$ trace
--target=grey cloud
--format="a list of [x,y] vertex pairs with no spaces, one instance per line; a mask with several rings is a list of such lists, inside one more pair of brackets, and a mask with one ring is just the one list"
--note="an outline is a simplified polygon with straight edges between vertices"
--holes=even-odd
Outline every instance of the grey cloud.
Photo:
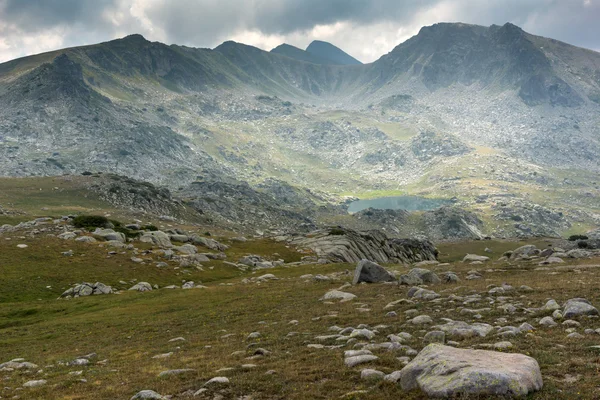
[[88,28],[103,25],[100,15],[109,7],[113,6],[120,0],[4,0],[0,0],[0,20],[6,23],[17,27],[21,30],[26,32],[37,31],[63,25],[86,24]]
[[245,29],[258,30],[266,34],[276,34],[283,35],[298,31],[311,29],[315,26],[340,22],[351,22],[361,24],[393,20],[399,23],[408,21],[416,12],[434,4],[440,0],[375,0],[371,1],[355,0],[187,0],[158,2],[147,10],[148,16],[174,40],[187,41],[193,38],[202,42],[209,42],[213,38],[222,36],[237,30]]
[[552,38],[583,47],[600,50],[600,0],[499,0],[476,2],[465,0],[454,1],[458,18],[464,22],[476,23],[486,25],[494,23],[499,24],[506,22],[511,22],[534,34]]
[[[126,33],[142,33],[150,39],[201,47],[212,47],[244,31],[258,31],[265,35],[278,35],[287,38],[307,37],[306,33],[316,26],[343,22],[350,25],[339,36],[328,39],[344,48],[350,48],[356,55],[371,53],[356,48],[360,45],[364,47],[378,35],[386,34],[386,44],[398,37],[417,32],[419,25],[445,21],[474,23],[482,25],[514,23],[533,33],[553,38],[584,47],[600,50],[600,0],[369,0],[0,0],[0,50],[3,40],[11,46],[11,57],[16,52],[29,53],[27,48],[18,48],[28,36],[39,35],[56,27],[65,28],[63,45],[75,45],[111,39]],[[126,15],[115,23],[101,17],[106,10],[118,10]],[[135,1],[144,14],[144,22],[129,13]],[[354,38],[352,29],[360,29],[363,34],[374,38]],[[404,28],[403,35],[396,35],[399,28]],[[381,52],[390,51],[394,43]],[[381,26],[389,32],[377,31]]]

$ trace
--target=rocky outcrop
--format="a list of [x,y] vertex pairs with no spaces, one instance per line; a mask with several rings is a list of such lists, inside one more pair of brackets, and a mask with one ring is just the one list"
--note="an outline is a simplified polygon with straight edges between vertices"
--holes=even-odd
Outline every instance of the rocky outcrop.
[[485,236],[483,232],[483,221],[474,213],[455,206],[446,206],[423,213],[423,219],[426,230],[427,237],[435,241],[442,240],[465,239],[483,239]]
[[93,284],[84,282],[85,283],[77,284],[71,288],[67,290],[60,296],[61,298],[80,297],[84,296],[97,295],[110,294],[114,293],[111,287],[100,282],[97,282]]
[[312,232],[304,236],[293,238],[290,242],[297,247],[310,249],[321,259],[327,259],[334,262],[341,262],[356,263],[363,259],[379,263],[410,263],[428,260],[435,260],[437,256],[437,249],[429,240],[409,239],[390,239],[381,231],[360,232],[343,228],[331,228]]

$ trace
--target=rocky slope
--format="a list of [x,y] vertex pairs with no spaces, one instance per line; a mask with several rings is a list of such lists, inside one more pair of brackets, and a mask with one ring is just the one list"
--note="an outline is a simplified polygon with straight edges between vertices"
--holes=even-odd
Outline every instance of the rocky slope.
[[[0,169],[8,176],[55,175],[102,171],[116,173],[178,189],[187,187],[193,182],[248,182],[253,191],[273,177],[296,187],[324,192],[327,202],[341,195],[399,191],[435,197],[458,198],[460,207],[476,213],[490,229],[502,235],[558,234],[581,224],[581,229],[597,226],[600,210],[597,201],[600,148],[600,54],[529,34],[514,25],[484,27],[464,24],[439,24],[423,28],[420,33],[369,65],[333,65],[261,50],[229,41],[212,50],[149,42],[139,35],[96,45],[61,50],[0,64]],[[520,204],[544,207],[558,219],[519,211]],[[499,210],[494,198],[516,196],[507,213]],[[516,226],[508,215],[521,213],[526,223]],[[296,213],[304,213],[302,202],[288,206]],[[199,208],[211,209],[199,200]],[[314,211],[303,216],[313,220]]]

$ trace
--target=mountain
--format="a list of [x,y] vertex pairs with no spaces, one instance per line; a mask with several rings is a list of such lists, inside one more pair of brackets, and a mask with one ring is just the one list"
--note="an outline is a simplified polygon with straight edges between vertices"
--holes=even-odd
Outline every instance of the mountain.
[[339,65],[361,65],[362,63],[346,53],[339,48],[327,42],[315,40],[307,47],[306,52],[318,57],[329,61],[329,63]]
[[[584,96],[576,90],[573,77],[564,77],[556,64],[562,56],[558,54],[553,54],[552,49],[544,49],[545,45],[549,46],[554,42],[535,37],[526,33],[517,26],[510,24],[485,28],[479,26],[462,24],[438,24],[422,29],[419,34],[400,45],[376,63],[377,69],[384,69],[383,75],[388,82],[407,75],[418,76],[423,84],[431,91],[457,84],[470,86],[476,83],[483,87],[504,89],[511,88],[517,90],[520,98],[528,105],[547,104],[574,107],[582,104]],[[595,68],[599,58],[597,53],[580,51],[582,57],[595,59]],[[596,87],[593,76],[583,81]]]
[[[422,28],[419,33],[371,64],[346,66],[315,61],[326,57],[307,50],[332,48],[317,42],[305,51],[284,44],[271,52],[229,41],[212,50],[150,42],[138,34],[99,44],[54,51],[0,64],[0,169],[5,176],[64,175],[91,171],[112,172],[183,190],[194,183],[196,188],[215,188],[208,182],[224,182],[238,189],[243,181],[260,192],[262,183],[273,178],[299,188],[319,191],[321,198],[336,202],[348,195],[363,197],[397,193],[457,199],[457,205],[481,216],[499,233],[562,232],[578,224],[599,225],[600,139],[600,54],[525,32],[512,24],[487,27],[456,23],[444,23]],[[253,196],[266,205],[265,196]]]
[[337,47],[329,43],[321,41],[313,41],[305,50],[286,44],[282,44],[271,50],[271,53],[279,54],[301,61],[303,61],[315,64],[328,65],[362,65],[362,63],[349,55]]
[[316,64],[333,64],[329,59],[322,58],[299,48],[287,44],[283,44],[278,46],[270,51],[271,53],[280,54],[294,59],[311,63]]

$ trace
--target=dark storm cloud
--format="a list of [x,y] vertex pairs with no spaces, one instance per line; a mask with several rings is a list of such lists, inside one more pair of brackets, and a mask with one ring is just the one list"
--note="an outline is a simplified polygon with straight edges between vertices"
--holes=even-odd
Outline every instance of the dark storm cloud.
[[472,23],[484,25],[514,23],[532,33],[553,38],[600,51],[600,0],[314,0],[0,0],[0,60],[43,50],[50,50],[52,46],[67,46],[107,40],[130,33],[142,33],[150,39],[202,47],[212,47],[231,37],[265,47],[276,45],[278,40],[292,41],[292,44],[305,45],[323,31],[312,31],[317,26],[332,26],[341,22],[344,27],[327,30],[325,39],[334,42],[365,61],[371,61],[418,31],[421,26],[443,21]]
[[101,21],[100,14],[109,7],[114,5],[120,0],[0,0],[0,17],[6,24],[16,25],[21,29],[25,31],[37,31],[62,25],[83,24],[91,23],[94,25]]
[[240,29],[258,30],[266,34],[283,34],[310,29],[317,25],[324,25],[339,22],[354,22],[360,24],[369,24],[377,21],[390,20],[400,23],[408,21],[415,13],[435,3],[439,0],[374,0],[370,1],[360,0],[219,0],[181,0],[175,1],[154,2],[147,11],[151,19],[155,21],[174,39],[185,41],[195,36],[200,40],[217,36]]

